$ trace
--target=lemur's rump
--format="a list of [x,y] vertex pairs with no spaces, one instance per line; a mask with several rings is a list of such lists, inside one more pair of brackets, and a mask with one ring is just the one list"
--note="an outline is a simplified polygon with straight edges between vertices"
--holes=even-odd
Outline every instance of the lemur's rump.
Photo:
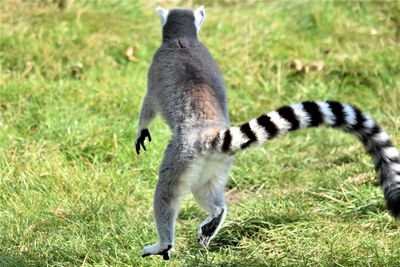
[[350,105],[334,101],[306,102],[282,107],[236,127],[230,126],[224,82],[217,64],[205,46],[198,41],[198,32],[205,18],[205,9],[201,7],[193,11],[184,9],[165,10],[161,8],[157,8],[163,27],[163,42],[155,54],[148,75],[148,89],[142,105],[136,142],[136,150],[138,154],[147,137],[150,141],[149,124],[159,112],[172,131],[172,137],[166,149],[159,171],[159,176],[154,198],[154,218],[156,223],[159,241],[143,249],[142,256],[162,255],[164,259],[169,259],[169,254],[174,242],[175,223],[179,209],[179,198],[184,191],[190,190],[198,203],[208,213],[208,217],[198,227],[198,244],[205,246],[215,237],[224,221],[227,210],[225,203],[224,192],[234,154],[247,148],[294,130],[322,125],[326,125],[352,133],[360,139],[373,159],[384,193],[388,208],[395,217],[400,217],[400,163],[399,154],[387,134],[370,118],[358,109]]

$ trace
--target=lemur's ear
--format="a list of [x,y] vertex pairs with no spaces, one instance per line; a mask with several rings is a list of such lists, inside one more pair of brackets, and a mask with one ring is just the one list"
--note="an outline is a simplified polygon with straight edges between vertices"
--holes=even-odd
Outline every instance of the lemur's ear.
[[195,22],[194,22],[198,33],[198,30],[199,32],[201,26],[205,19],[205,11],[204,6],[201,6],[195,10],[194,11]]
[[159,14],[162,25],[163,27],[167,21],[169,10],[165,9],[162,8],[158,6],[156,9],[157,13]]

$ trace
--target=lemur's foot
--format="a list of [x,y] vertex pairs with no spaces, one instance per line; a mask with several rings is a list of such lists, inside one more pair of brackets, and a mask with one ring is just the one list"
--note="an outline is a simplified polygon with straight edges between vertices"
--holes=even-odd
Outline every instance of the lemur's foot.
[[143,251],[142,252],[142,257],[144,257],[152,255],[162,255],[164,260],[169,260],[170,258],[170,250],[172,247],[172,245],[170,244],[166,244],[162,245],[158,242],[154,244],[149,246],[144,247]]
[[139,154],[140,154],[140,147],[142,146],[144,150],[145,152],[146,150],[146,148],[144,144],[145,140],[146,136],[147,137],[149,142],[151,142],[151,138],[150,133],[148,129],[142,129],[139,136],[138,136],[136,141],[135,143],[136,153]]
[[199,227],[198,238],[198,243],[203,246],[206,247],[208,246],[211,240],[215,237],[223,223],[225,219],[226,215],[226,209],[224,208],[218,215],[213,217],[209,216],[205,221],[201,223]]

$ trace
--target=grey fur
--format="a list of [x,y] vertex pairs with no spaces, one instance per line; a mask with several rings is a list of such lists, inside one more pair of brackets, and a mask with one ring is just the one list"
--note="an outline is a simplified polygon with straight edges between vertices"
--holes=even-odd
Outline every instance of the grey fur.
[[217,233],[224,221],[226,214],[224,190],[233,158],[233,154],[254,145],[259,145],[273,138],[298,129],[326,125],[351,133],[359,138],[373,159],[389,209],[395,217],[400,217],[400,156],[389,137],[376,122],[357,108],[350,105],[334,101],[305,102],[282,107],[236,127],[230,127],[227,109],[224,81],[217,65],[207,50],[197,39],[197,33],[205,14],[203,9],[198,9],[196,14],[199,24],[195,26],[195,17],[192,10],[178,10],[164,11],[169,15],[163,18],[163,43],[154,56],[148,75],[148,90],[142,106],[139,122],[136,149],[138,154],[142,145],[143,149],[146,136],[151,141],[148,126],[159,112],[172,130],[172,138],[166,150],[159,172],[159,177],[154,198],[154,215],[160,241],[143,249],[142,256],[155,255],[162,255],[164,259],[169,259],[169,252],[174,242],[174,229],[179,207],[179,197],[190,188],[198,204],[210,215],[199,225],[198,236],[199,244],[206,246]]
[[[219,224],[214,233],[207,233],[214,236],[225,218],[226,210],[224,196],[224,190],[232,160],[232,156],[206,156],[202,154],[201,135],[209,129],[216,129],[229,128],[230,124],[227,109],[224,81],[217,65],[205,46],[198,41],[193,12],[189,10],[177,9],[169,11],[168,18],[163,28],[163,43],[154,56],[148,75],[148,89],[142,107],[140,115],[137,141],[143,129],[147,129],[157,113],[160,113],[169,126],[172,132],[172,137],[166,150],[159,172],[159,177],[154,198],[154,215],[160,241],[143,249],[143,256],[158,254],[174,244],[174,226],[178,211],[179,198],[184,191],[191,189],[201,206],[209,213],[209,217],[199,226],[199,243],[207,246],[212,236],[202,236],[201,227],[219,216]],[[208,162],[217,162],[213,170]]]

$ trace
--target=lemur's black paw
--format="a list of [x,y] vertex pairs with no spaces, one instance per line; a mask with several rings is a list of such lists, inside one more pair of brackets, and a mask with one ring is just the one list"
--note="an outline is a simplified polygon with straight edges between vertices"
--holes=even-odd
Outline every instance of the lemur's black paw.
[[139,156],[140,152],[140,147],[141,145],[146,152],[146,148],[144,144],[145,140],[146,136],[147,137],[149,142],[151,142],[151,137],[148,129],[142,129],[139,136],[137,139],[135,144],[136,152]]
[[161,255],[165,261],[170,259],[170,251],[172,247],[172,245],[161,245],[157,242],[156,244],[150,246],[146,246],[143,250],[142,253],[142,257],[146,257],[152,255]]
[[226,215],[226,209],[223,208],[218,215],[213,216],[209,216],[205,221],[201,223],[199,227],[198,238],[198,243],[202,246],[207,247],[212,239],[215,237],[223,223],[225,219]]

